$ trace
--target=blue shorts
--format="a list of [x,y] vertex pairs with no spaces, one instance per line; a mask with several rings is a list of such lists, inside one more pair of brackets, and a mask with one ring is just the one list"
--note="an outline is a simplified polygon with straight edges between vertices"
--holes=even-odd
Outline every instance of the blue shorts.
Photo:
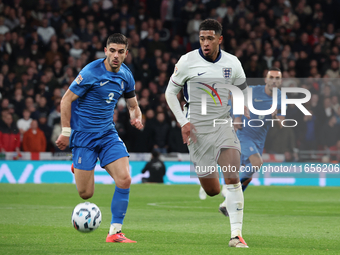
[[100,161],[100,166],[103,168],[108,164],[120,158],[124,157],[129,156],[125,145],[118,135],[117,131],[115,129],[111,129],[103,132],[90,132],[72,131],[70,138],[70,148],[72,149],[73,159],[73,163],[75,168],[83,170],[94,170],[98,157]]
[[263,151],[264,147],[264,143],[259,144],[254,142],[248,138],[244,137],[239,137],[240,142],[241,146],[241,165],[246,165],[250,163],[249,158],[252,155],[258,153],[262,156]]

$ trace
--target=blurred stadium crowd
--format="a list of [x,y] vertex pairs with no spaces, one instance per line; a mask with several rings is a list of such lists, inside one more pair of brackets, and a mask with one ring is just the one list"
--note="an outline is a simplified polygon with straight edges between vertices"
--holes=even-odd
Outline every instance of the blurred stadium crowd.
[[[114,117],[118,132],[130,152],[150,152],[154,147],[162,153],[173,152],[187,152],[186,146],[182,144],[181,130],[167,106],[164,93],[175,64],[181,55],[199,47],[199,23],[206,18],[216,19],[222,23],[224,40],[221,46],[224,50],[237,56],[241,61],[247,77],[262,78],[271,66],[280,68],[286,81],[282,86],[301,86],[311,90],[312,98],[306,106],[314,115],[305,117],[296,107],[289,107],[286,118],[297,120],[299,124],[296,128],[271,129],[265,147],[266,152],[292,154],[295,148],[302,150],[340,150],[339,64],[340,58],[340,31],[339,0],[223,0],[143,0],[139,1],[99,0],[0,0],[0,82],[1,102],[0,145],[1,151],[59,151],[53,144],[60,133],[60,99],[80,70],[90,61],[105,57],[103,48],[109,35],[118,31],[129,38],[129,53],[124,63],[133,71],[136,82],[136,92],[143,115],[144,129],[140,131],[130,127],[124,99],[118,102]],[[299,95],[289,94],[294,97]]]

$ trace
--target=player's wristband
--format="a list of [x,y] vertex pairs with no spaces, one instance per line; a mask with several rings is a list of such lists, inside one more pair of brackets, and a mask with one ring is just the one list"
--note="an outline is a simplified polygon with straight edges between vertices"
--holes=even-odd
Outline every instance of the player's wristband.
[[66,137],[70,137],[71,133],[71,128],[69,127],[62,127],[62,131],[61,134]]

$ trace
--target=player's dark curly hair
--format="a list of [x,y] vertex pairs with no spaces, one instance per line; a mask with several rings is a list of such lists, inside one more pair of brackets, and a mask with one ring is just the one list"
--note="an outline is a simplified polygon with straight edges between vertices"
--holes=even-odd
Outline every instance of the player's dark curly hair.
[[124,44],[128,49],[128,41],[126,37],[122,34],[118,33],[115,33],[113,34],[108,37],[106,45],[108,46],[111,43],[120,44]]
[[199,31],[204,30],[211,30],[215,31],[215,34],[217,34],[221,35],[222,33],[222,26],[217,20],[211,19],[206,19],[201,23],[199,27]]

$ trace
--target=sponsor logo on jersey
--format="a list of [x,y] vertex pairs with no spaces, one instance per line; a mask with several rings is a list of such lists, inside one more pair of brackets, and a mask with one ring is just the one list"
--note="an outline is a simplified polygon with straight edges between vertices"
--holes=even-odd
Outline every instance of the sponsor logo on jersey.
[[124,90],[124,81],[122,79],[121,86],[121,90]]
[[202,72],[204,73],[198,73],[198,76],[200,76],[206,73],[207,72]]
[[255,98],[254,101],[257,102],[263,102],[263,100]]
[[225,78],[230,78],[232,74],[232,68],[223,68],[222,71],[224,79]]
[[75,80],[77,84],[80,84],[82,82],[83,78],[80,73],[76,78]]
[[110,81],[105,81],[107,82],[100,82],[100,86],[103,86],[109,82]]

